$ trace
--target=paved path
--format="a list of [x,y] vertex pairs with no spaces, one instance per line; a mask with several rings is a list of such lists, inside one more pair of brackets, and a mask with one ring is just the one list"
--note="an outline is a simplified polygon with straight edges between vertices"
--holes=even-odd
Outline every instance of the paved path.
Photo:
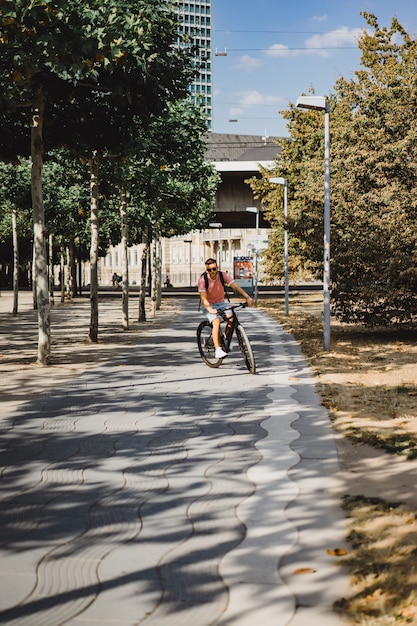
[[245,310],[240,316],[257,355],[258,375],[249,375],[236,348],[218,370],[206,367],[199,358],[195,340],[196,315],[180,314],[170,328],[147,331],[140,345],[27,403],[0,419],[0,623],[24,626],[93,625],[220,626],[336,626],[342,623],[330,606],[347,593],[347,580],[336,559],[326,551],[343,545],[346,526],[337,504],[338,464],[331,427],[314,391],[313,382],[295,342],[272,320],[257,310]]

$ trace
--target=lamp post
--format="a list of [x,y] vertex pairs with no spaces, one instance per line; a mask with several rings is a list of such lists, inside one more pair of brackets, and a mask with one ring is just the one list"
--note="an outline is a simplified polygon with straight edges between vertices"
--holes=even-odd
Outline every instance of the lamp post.
[[300,96],[297,100],[296,107],[302,108],[325,111],[325,134],[324,157],[324,221],[323,282],[324,314],[324,351],[330,351],[330,107],[328,102],[324,96]]
[[289,282],[288,259],[288,235],[287,222],[288,214],[287,191],[287,179],[280,177],[273,177],[269,178],[269,182],[275,184],[279,184],[284,186],[284,267],[285,311],[285,315],[289,316]]
[[190,290],[192,287],[192,268],[191,251],[192,253],[191,246],[193,241],[191,240],[193,239],[184,239],[184,243],[186,243],[190,244],[189,249],[189,282]]
[[[255,246],[255,269],[254,292],[254,300],[256,306],[258,297],[258,275],[259,265],[258,260],[259,256],[259,251]],[[256,234],[259,235],[259,211],[258,207],[247,207],[246,210],[248,212],[255,213],[255,218],[256,216],[255,222]]]

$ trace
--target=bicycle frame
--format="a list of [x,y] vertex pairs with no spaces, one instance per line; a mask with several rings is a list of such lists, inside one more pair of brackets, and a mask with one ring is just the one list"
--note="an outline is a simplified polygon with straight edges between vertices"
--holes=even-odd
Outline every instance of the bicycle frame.
[[[228,352],[230,351],[230,347],[233,336],[235,332],[236,327],[240,324],[236,314],[232,306],[230,309],[226,309],[222,314],[223,320],[226,324],[225,332],[221,338],[223,345],[224,349]],[[233,316],[229,317],[225,314],[228,310],[232,310],[232,315]]]
[[[233,335],[235,335],[246,366],[250,373],[254,374],[256,371],[255,361],[250,343],[245,331],[239,321],[235,311],[236,308],[244,308],[248,306],[246,302],[236,305],[232,305],[220,313],[223,321],[227,323],[225,332],[221,332],[221,345],[225,352],[229,353]],[[219,359],[215,357],[215,353],[214,344],[212,336],[212,324],[207,321],[201,322],[197,330],[197,339],[200,355],[208,366],[216,368],[220,366],[224,357]],[[226,315],[230,310],[233,315]]]

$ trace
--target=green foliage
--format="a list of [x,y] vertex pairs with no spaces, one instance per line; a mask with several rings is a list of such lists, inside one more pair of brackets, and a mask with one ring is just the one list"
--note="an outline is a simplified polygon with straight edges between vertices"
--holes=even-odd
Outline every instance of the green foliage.
[[10,263],[13,256],[11,211],[16,210],[19,239],[20,264],[22,267],[32,259],[32,240],[33,234],[31,222],[30,172],[30,167],[28,161],[23,161],[18,165],[0,163],[0,263],[5,264]]
[[[416,229],[417,207],[417,75],[415,71],[417,59],[417,43],[394,18],[390,28],[380,28],[375,15],[363,14],[370,28],[364,32],[358,44],[362,53],[361,68],[350,81],[342,78],[336,83],[335,94],[329,97],[331,108],[331,261],[333,310],[343,321],[382,325],[414,321],[417,311]],[[291,138],[283,141],[281,157],[274,174],[288,179],[290,257],[293,271],[297,266],[311,271],[318,277],[322,275],[324,182],[323,178],[324,130],[323,113],[318,111],[299,111],[292,106],[285,113]],[[268,267],[271,275],[279,275],[283,267],[274,259],[283,257],[279,249],[282,239],[282,190],[270,185],[265,178],[272,173],[265,173],[262,183],[250,182],[269,208],[269,218],[274,222],[276,246],[268,250]]]
[[[131,229],[132,239],[139,241],[144,223],[151,222],[158,233],[165,233],[201,222],[211,209],[215,186],[211,170],[202,162],[203,146],[201,138],[205,123],[199,112],[182,101],[193,76],[193,48],[173,45],[178,41],[177,17],[167,0],[71,0],[37,0],[29,3],[25,0],[3,0],[0,9],[0,158],[18,163],[18,155],[29,155],[29,118],[35,95],[41,89],[46,99],[46,111],[43,129],[44,164],[43,169],[44,199],[47,224],[46,231],[63,238],[64,243],[75,237],[86,240],[89,212],[88,189],[88,169],[74,154],[86,161],[95,149],[102,155],[101,166],[107,177],[100,194],[100,221],[102,250],[120,238],[120,226],[118,208],[121,187],[130,180],[123,162],[135,171],[130,177],[132,203],[131,212],[141,215]],[[170,109],[170,104],[180,99],[181,107]],[[60,146],[65,146],[71,152],[61,152]]]
[[281,176],[287,180],[288,198],[288,215],[287,226],[289,233],[289,268],[293,278],[307,274],[319,277],[322,270],[323,216],[323,116],[316,111],[303,112],[291,105],[288,110],[281,112],[287,120],[291,138],[278,141],[282,149],[279,160],[274,171],[263,171],[261,180],[253,179],[249,182],[256,196],[261,198],[266,210],[266,217],[273,226],[271,241],[264,256],[268,273],[271,278],[281,278],[284,272],[283,261],[284,219],[283,206],[283,186],[269,183],[268,179],[272,176]]
[[41,90],[47,100],[47,115],[43,130],[44,147],[47,151],[57,146],[78,144],[86,150],[90,149],[123,151],[131,136],[132,118],[136,116],[134,124],[145,123],[150,116],[163,111],[167,102],[185,97],[193,74],[190,50],[174,46],[178,38],[176,17],[165,0],[110,0],[104,3],[99,0],[39,0],[29,3],[25,0],[4,0],[0,9],[0,127],[2,131],[0,142],[0,157],[10,160],[29,151],[28,133],[24,139],[35,94]]
[[188,101],[182,101],[170,105],[163,116],[155,116],[146,131],[146,138],[141,142],[142,152],[137,151],[135,155],[128,159],[124,182],[129,195],[130,213],[130,243],[138,243],[144,225],[157,237],[168,237],[175,234],[183,234],[206,225],[215,205],[215,196],[219,179],[212,166],[204,161],[206,122],[201,111]]
[[333,209],[333,294],[334,310],[342,320],[363,322],[367,324],[383,324],[412,321],[417,313],[416,229],[417,207],[417,145],[416,141],[417,101],[417,79],[415,71],[417,56],[417,44],[394,19],[390,28],[379,28],[376,17],[364,14],[374,32],[364,33],[359,43],[362,54],[362,68],[353,80],[340,79],[337,84],[337,104],[333,116],[333,152],[334,174],[332,183]]

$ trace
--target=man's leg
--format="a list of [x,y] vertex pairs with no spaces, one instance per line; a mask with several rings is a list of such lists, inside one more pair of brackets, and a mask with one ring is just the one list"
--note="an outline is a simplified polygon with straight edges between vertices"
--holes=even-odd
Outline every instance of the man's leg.
[[220,341],[220,327],[221,321],[217,316],[213,321],[212,319],[212,324],[213,332],[212,330],[213,340],[215,348],[219,348],[221,344]]

